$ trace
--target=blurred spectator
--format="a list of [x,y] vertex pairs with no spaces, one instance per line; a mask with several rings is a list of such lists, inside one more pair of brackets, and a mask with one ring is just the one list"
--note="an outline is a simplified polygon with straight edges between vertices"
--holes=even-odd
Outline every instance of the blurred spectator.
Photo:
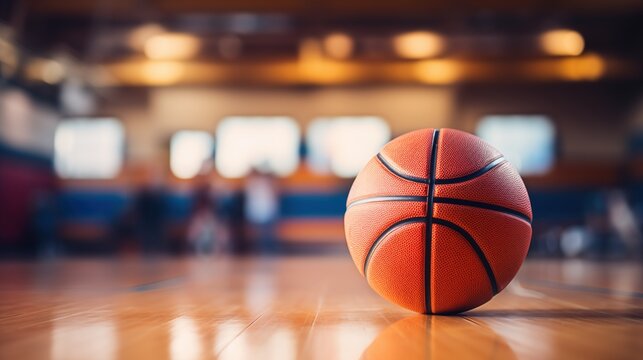
[[216,207],[216,202],[210,191],[210,187],[206,185],[197,190],[195,197],[194,209],[188,222],[187,239],[194,252],[198,254],[207,254],[212,253],[219,254],[229,251],[229,241],[227,233],[223,223],[218,218],[215,211]]
[[165,249],[165,203],[164,199],[165,191],[161,185],[156,184],[142,189],[141,189],[135,200],[134,207],[137,227],[136,231],[141,242],[144,253],[149,254],[157,253]]
[[634,213],[629,205],[623,192],[618,190],[613,190],[607,196],[607,215],[612,229],[624,244],[626,246],[628,254],[638,257],[641,257],[641,244],[642,238],[640,228]]
[[587,231],[588,237],[592,239],[591,243],[587,244],[586,255],[590,257],[602,259],[608,257],[611,250],[611,246],[613,242],[613,236],[608,219],[608,211],[605,193],[601,191],[592,195],[590,200],[585,207],[585,227]]
[[138,218],[136,201],[128,202],[127,206],[117,219],[113,230],[114,234],[112,238],[116,239],[118,246],[117,245],[118,250],[124,253],[131,253],[139,250],[137,245],[138,237]]
[[220,207],[220,217],[223,222],[225,222],[228,232],[228,236],[230,240],[230,251],[234,254],[240,255],[248,252],[250,248],[246,235],[245,210],[245,191],[236,189],[228,191],[222,196],[220,196],[221,200]]
[[54,194],[45,191],[36,194],[33,206],[30,229],[34,238],[38,251],[38,255],[44,258],[52,258],[59,254],[60,250],[57,239],[56,232],[56,226],[57,222],[56,215],[56,203]]
[[587,255],[598,258],[623,257],[640,257],[642,237],[637,219],[631,207],[627,202],[624,192],[620,189],[609,190],[596,193],[587,209],[587,213],[585,225],[587,240],[583,242],[587,248]]
[[587,249],[593,240],[592,235],[584,226],[572,226],[563,230],[560,234],[560,250],[565,257],[572,258],[581,256]]
[[245,184],[245,216],[250,226],[255,244],[260,252],[265,253],[274,253],[277,249],[277,244],[275,236],[275,224],[278,214],[278,193],[272,176],[254,171],[247,178]]

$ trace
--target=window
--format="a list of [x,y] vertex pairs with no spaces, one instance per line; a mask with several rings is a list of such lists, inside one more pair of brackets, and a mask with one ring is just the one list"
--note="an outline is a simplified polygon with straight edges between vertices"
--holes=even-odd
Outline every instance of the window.
[[542,115],[490,115],[482,118],[477,128],[477,134],[502,152],[505,156],[518,170],[522,175],[533,175],[545,173],[550,169],[554,162],[555,142],[555,129],[550,119]]
[[92,178],[101,179],[115,177],[121,169],[124,150],[124,132],[122,124],[115,118],[84,118],[61,122],[56,129],[55,138],[54,163],[56,171],[61,178]]
[[223,119],[217,129],[216,136],[216,152],[215,165],[217,170],[222,176],[230,178],[238,178],[248,175],[253,169],[263,172],[283,176],[288,175],[295,171],[298,165],[299,155],[300,131],[294,120],[290,117],[278,116],[267,117],[257,116],[244,117],[240,116],[234,116]]
[[186,131],[178,131],[172,136],[170,144],[170,168],[173,174],[178,178],[187,179],[195,177],[202,169],[205,162],[211,158],[214,148],[214,139],[209,133],[202,131]]
[[309,126],[307,134],[307,142],[309,150],[308,157],[309,164],[314,171],[321,173],[331,172],[340,177],[354,177],[369,160],[379,151],[381,147],[389,141],[391,136],[390,130],[387,124],[383,119],[373,116],[342,116],[340,117],[324,117],[316,119]]

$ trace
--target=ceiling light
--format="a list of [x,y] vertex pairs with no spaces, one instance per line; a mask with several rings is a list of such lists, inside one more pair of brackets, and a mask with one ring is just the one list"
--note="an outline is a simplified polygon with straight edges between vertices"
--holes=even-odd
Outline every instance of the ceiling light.
[[324,50],[327,55],[333,58],[340,59],[345,59],[351,56],[353,49],[353,39],[349,36],[343,33],[332,33],[325,37],[323,41]]
[[152,37],[165,33],[166,31],[161,25],[153,23],[149,23],[138,27],[129,33],[127,40],[128,45],[133,49],[139,51],[143,50],[147,41]]
[[153,36],[145,42],[144,51],[146,56],[151,59],[158,60],[172,60],[187,59],[195,56],[200,51],[200,43],[199,39],[191,35],[182,33],[166,33]]
[[150,85],[169,85],[180,81],[185,73],[185,67],[182,63],[176,62],[148,62],[143,65],[141,73],[145,82]]
[[584,40],[581,34],[574,30],[562,29],[558,29],[545,32],[540,37],[540,44],[542,48],[547,54],[559,56],[576,56],[581,54],[584,49]]
[[393,48],[399,57],[411,59],[418,59],[432,57],[441,53],[444,48],[444,41],[442,37],[436,33],[423,31],[417,31],[415,32],[410,32],[398,35],[393,40]]
[[431,84],[449,84],[458,81],[462,76],[462,66],[455,61],[451,60],[427,60],[416,63],[414,68],[416,77],[420,82]]
[[605,61],[600,56],[593,54],[573,58],[563,59],[562,58],[559,69],[563,77],[566,79],[574,81],[590,81],[599,79],[600,77],[604,75],[606,66]]
[[28,79],[36,81],[42,81],[48,84],[56,84],[62,81],[66,74],[65,68],[61,63],[54,60],[42,58],[35,58],[28,62],[25,68],[25,75]]

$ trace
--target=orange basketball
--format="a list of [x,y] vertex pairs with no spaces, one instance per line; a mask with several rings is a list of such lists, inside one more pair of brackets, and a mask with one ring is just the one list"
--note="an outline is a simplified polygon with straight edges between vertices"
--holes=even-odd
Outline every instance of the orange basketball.
[[360,172],[354,182],[348,197],[345,218],[345,232],[350,253],[357,267],[372,288],[383,297],[394,303],[414,311],[424,313],[456,313],[476,307],[488,301],[512,280],[525,258],[530,244],[532,212],[529,197],[521,177],[497,150],[476,136],[454,129],[425,129],[408,133],[389,142]]

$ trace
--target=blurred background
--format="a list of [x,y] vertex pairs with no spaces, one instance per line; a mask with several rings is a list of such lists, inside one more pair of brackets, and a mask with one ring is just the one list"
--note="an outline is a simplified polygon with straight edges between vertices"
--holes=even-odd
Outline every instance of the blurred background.
[[118,256],[212,254],[345,253],[342,219],[347,194],[355,174],[387,141],[406,132],[427,127],[451,127],[475,133],[499,148],[521,172],[530,192],[534,214],[531,257],[642,258],[643,201],[643,3],[636,0],[505,1],[344,1],[248,0],[226,1],[186,0],[100,1],[0,0],[0,257]]

